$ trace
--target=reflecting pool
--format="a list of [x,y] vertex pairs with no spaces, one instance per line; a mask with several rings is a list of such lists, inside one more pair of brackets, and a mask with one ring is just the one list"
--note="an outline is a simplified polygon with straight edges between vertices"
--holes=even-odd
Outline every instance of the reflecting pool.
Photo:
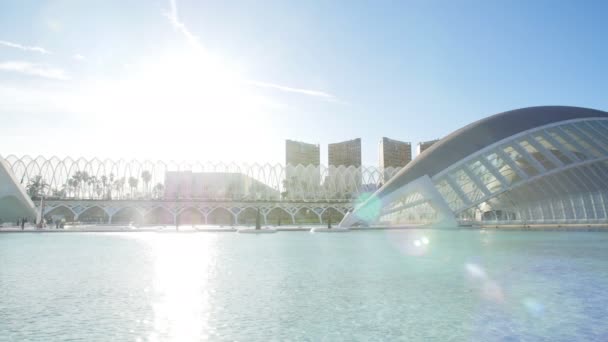
[[599,232],[512,232],[466,230],[402,230],[398,231],[365,231],[336,234],[285,232],[269,235],[246,235],[229,233],[0,233],[0,341],[198,341],[202,340],[253,341],[281,340],[336,341],[411,340],[464,341],[539,341],[608,340],[608,234]]

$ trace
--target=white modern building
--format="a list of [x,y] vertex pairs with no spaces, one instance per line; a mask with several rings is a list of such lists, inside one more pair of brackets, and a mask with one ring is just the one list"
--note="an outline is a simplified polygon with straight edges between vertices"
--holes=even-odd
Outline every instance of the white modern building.
[[420,142],[418,143],[416,149],[416,156],[418,156],[422,153],[427,150],[434,144],[439,141],[439,139],[436,139],[427,141]]
[[608,222],[608,112],[574,107],[548,106],[525,108],[497,114],[464,127],[437,142],[408,165],[364,202],[357,206],[340,222],[343,227],[359,225],[429,225],[455,227],[459,225],[482,224],[502,225],[513,224],[553,224],[558,225],[604,223]]
[[14,223],[18,220],[26,218],[31,222],[34,222],[37,216],[36,208],[34,204],[10,169],[10,168],[4,160],[0,157],[0,223],[5,222],[10,222]]
[[207,199],[226,200],[237,199],[241,200],[245,199],[254,200],[259,199],[272,200],[270,199],[278,200],[280,196],[279,191],[253,178],[241,173],[233,172],[203,172],[181,171],[170,171],[165,173],[164,192],[163,199]]

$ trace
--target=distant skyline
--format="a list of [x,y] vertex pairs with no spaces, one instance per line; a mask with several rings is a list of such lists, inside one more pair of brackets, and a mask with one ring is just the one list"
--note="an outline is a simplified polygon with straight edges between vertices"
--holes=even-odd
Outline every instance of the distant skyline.
[[378,141],[384,137],[415,143],[440,138],[473,121],[504,111],[537,105],[566,105],[608,110],[608,48],[606,44],[608,3],[600,1],[513,1],[505,2],[455,1],[376,1],[241,2],[180,0],[83,2],[74,0],[46,1],[11,1],[0,4],[0,142],[2,155],[17,154],[149,159],[284,162],[285,139],[321,144],[321,163],[327,164],[327,144],[361,137],[363,165],[378,165]]

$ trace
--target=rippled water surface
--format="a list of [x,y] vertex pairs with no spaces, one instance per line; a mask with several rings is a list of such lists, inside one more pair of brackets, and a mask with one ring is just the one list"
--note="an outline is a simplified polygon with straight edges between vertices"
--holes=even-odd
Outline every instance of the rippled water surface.
[[201,340],[252,341],[282,340],[333,341],[413,340],[428,341],[541,341],[608,340],[608,233],[588,232],[524,232],[434,231],[413,230],[360,232],[333,234],[285,232],[269,235],[244,235],[225,233],[0,233],[0,341],[197,341]]

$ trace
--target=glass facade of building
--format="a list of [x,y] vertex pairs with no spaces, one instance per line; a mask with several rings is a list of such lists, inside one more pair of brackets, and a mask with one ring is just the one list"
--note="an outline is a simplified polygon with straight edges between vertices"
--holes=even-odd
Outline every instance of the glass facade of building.
[[[343,220],[344,226],[358,223],[388,225],[429,224],[438,223],[440,217],[450,217],[460,225],[475,224],[583,224],[608,222],[608,114],[596,111],[595,116],[557,121],[526,129],[477,149],[454,163],[440,170],[433,170],[424,176],[432,180],[432,188],[426,192],[440,194],[433,199],[426,198],[414,190],[408,190],[408,183],[393,188],[390,193],[381,189],[377,192],[375,201],[383,204],[376,215],[362,220],[356,209],[349,219]],[[476,137],[461,137],[472,145],[476,145]],[[438,203],[447,205],[449,212],[440,212]],[[406,177],[409,170],[406,168],[394,178]],[[426,158],[435,158],[431,152]],[[464,134],[477,131],[473,128]]]

